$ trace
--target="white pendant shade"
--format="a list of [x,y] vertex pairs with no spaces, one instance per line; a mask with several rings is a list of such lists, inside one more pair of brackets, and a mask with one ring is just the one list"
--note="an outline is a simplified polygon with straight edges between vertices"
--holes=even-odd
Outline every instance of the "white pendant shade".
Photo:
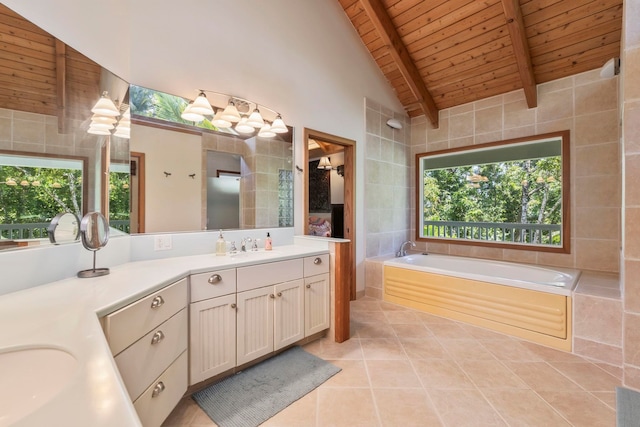
[[214,113],[213,109],[207,99],[205,94],[202,91],[196,98],[191,106],[190,112],[203,115],[213,115]]
[[192,111],[193,102],[192,102],[187,105],[187,106],[183,111],[181,115],[181,118],[188,121],[199,122],[203,120],[204,120],[204,116],[201,114],[196,113]]
[[221,116],[222,119],[228,121],[235,123],[240,121],[241,117],[233,101],[229,101],[229,103],[223,112]]
[[271,131],[271,127],[269,124],[265,124],[261,129],[258,134],[259,137],[266,138],[270,138],[275,136],[276,134],[275,132]]
[[100,135],[110,135],[110,131],[107,129],[100,128],[90,127],[87,132],[91,134]]
[[276,133],[287,133],[288,129],[282,119],[280,115],[278,115],[271,125],[271,131],[272,131]]
[[247,121],[247,124],[255,128],[262,128],[263,125],[264,127],[264,121],[258,109],[259,108],[255,108],[249,117]]
[[105,123],[93,122],[90,124],[90,128],[97,129],[109,130],[114,129],[114,125],[109,123]]
[[101,97],[91,110],[93,113],[105,116],[115,117],[119,115],[119,111],[109,97],[107,91],[104,91]]
[[117,119],[115,117],[99,115],[100,114],[95,114],[91,117],[91,121],[93,125],[93,123],[112,124],[116,123]]
[[255,131],[254,127],[248,124],[248,120],[247,117],[242,117],[242,118],[235,127],[235,130],[240,133],[247,134],[251,133]]
[[128,128],[124,128],[118,127],[114,133],[113,136],[122,138],[126,139],[130,139],[130,129]]
[[232,126],[231,122],[222,118],[223,110],[219,109],[213,118],[211,123],[218,128],[228,128]]
[[332,169],[332,166],[328,157],[321,157],[320,161],[317,168],[319,169],[323,169],[328,170]]
[[[224,109],[215,107],[211,109],[211,105],[207,99],[205,93],[210,91],[201,90],[197,98],[189,103],[180,115],[186,121],[198,122],[205,120],[205,116],[213,116],[210,120],[214,127],[222,130],[232,129],[241,134],[249,135],[254,134],[258,130],[257,136],[264,138],[271,138],[279,134],[288,133],[289,129],[284,122],[281,115],[275,111],[267,108],[269,111],[273,112],[276,116],[272,123],[266,123],[259,109],[258,104],[245,99],[222,94],[216,94],[227,97],[228,104]],[[256,106],[251,113],[247,116],[250,104]],[[123,115],[123,117],[128,114],[128,110]],[[213,100],[217,101],[218,97]]]

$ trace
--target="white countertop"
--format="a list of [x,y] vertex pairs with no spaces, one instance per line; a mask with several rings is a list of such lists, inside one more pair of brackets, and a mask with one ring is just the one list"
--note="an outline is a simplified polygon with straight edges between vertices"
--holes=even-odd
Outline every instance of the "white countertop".
[[235,256],[198,255],[128,263],[112,268],[109,275],[87,279],[72,278],[0,296],[0,353],[22,348],[43,347],[65,350],[77,360],[79,368],[61,392],[36,411],[10,425],[0,401],[0,427],[7,425],[26,427],[57,425],[85,427],[113,426],[124,427],[141,425],[119,374],[100,325],[99,318],[188,275],[232,267],[236,267],[322,254],[329,251],[310,246],[289,245],[270,252],[263,251],[243,253]]

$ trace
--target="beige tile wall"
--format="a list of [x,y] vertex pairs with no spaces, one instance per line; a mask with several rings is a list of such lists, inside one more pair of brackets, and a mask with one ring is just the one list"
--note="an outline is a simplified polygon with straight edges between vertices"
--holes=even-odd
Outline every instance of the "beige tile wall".
[[[88,185],[92,187],[95,185],[95,161],[99,145],[103,142],[104,137],[86,133],[86,128],[82,129],[81,122],[69,120],[67,128],[71,131],[66,134],[58,134],[58,117],[0,108],[0,150],[16,151],[34,153],[44,153],[57,155],[78,156],[87,158],[88,169],[87,173]],[[120,157],[122,139],[112,138],[112,160]],[[88,209],[93,211],[95,191],[89,191]],[[128,161],[128,140],[126,150]]]
[[[470,145],[569,129],[571,141],[571,254],[559,254],[447,244],[421,244],[428,251],[458,255],[612,272],[619,272],[621,239],[621,175],[618,94],[618,78],[605,80],[599,77],[599,69],[574,76],[538,85],[538,106],[532,109],[528,108],[521,90],[440,111],[440,126],[436,129],[423,117],[413,119],[411,129],[411,158],[417,153]],[[415,197],[411,188],[411,214],[412,236],[415,236]],[[411,162],[411,173],[413,177],[415,164]]]
[[[412,161],[409,155],[409,143],[411,128],[408,117],[381,106],[374,101],[366,99],[366,143],[365,154],[366,158],[365,169],[365,220],[366,258],[397,252],[401,242],[413,237],[410,233],[410,204],[412,179],[409,174]],[[395,118],[403,124],[403,128],[399,130],[393,129],[385,124],[389,118]]]
[[242,179],[241,184],[242,228],[257,228],[278,226],[279,220],[279,202],[278,195],[279,169],[291,169],[291,164],[287,164],[286,158],[291,158],[290,144],[282,141],[253,138],[243,141],[230,137],[215,134],[203,133],[202,138],[203,153],[202,158],[202,171],[201,175],[203,180],[202,191],[202,225],[204,230],[207,216],[206,183],[207,169],[206,154],[209,150],[242,155],[241,170]]
[[640,0],[624,1],[623,22],[623,51],[621,55],[622,79],[623,139],[625,170],[625,180],[623,206],[625,219],[623,224],[624,236],[624,333],[623,338],[624,360],[624,385],[640,390],[640,192],[637,187],[640,176],[640,22],[637,18],[640,14]]

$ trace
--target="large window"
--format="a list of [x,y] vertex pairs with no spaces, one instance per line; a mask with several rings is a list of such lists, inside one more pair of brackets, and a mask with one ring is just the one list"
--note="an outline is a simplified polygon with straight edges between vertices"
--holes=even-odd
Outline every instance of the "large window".
[[81,218],[85,210],[86,192],[86,159],[79,157],[66,157],[43,154],[0,152],[0,239],[15,240],[47,237],[46,228],[53,217],[62,212],[72,213]]
[[522,139],[509,140],[463,148],[420,154],[416,155],[418,179],[417,192],[418,210],[417,239],[421,240],[463,244],[488,245],[520,249],[533,249],[555,252],[569,252],[569,132],[565,131]]

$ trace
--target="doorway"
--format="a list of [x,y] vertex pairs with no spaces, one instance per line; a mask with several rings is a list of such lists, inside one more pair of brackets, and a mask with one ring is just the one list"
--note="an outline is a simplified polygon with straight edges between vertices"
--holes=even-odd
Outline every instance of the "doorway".
[[344,238],[351,241],[351,249],[350,260],[351,272],[350,295],[351,300],[355,300],[356,296],[355,271],[355,249],[356,245],[355,220],[355,141],[345,138],[310,129],[304,127],[303,132],[305,148],[303,152],[303,164],[305,164],[303,202],[304,235],[310,234],[309,215],[310,217],[309,206],[310,197],[309,190],[310,175],[309,166],[310,154],[309,145],[311,141],[315,142],[323,156],[329,157],[336,153],[341,153],[344,158],[341,173],[344,183],[341,231]]
[[137,152],[130,152],[131,175],[130,192],[131,197],[130,204],[131,209],[130,222],[130,234],[145,232],[145,153]]

